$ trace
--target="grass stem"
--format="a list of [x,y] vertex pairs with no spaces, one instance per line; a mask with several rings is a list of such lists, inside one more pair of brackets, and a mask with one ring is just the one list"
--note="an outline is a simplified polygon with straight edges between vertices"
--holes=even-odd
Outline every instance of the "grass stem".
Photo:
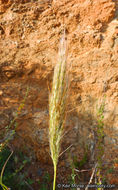
[[53,186],[53,190],[55,190],[56,186],[56,174],[57,170],[56,172],[57,168],[57,164],[55,162],[54,164],[54,175]]

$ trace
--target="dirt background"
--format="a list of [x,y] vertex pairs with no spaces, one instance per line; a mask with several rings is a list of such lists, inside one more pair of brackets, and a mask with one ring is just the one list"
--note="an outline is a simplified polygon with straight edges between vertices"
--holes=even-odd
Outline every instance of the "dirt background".
[[[48,98],[51,85],[54,67],[57,62],[58,54],[59,41],[65,25],[68,49],[68,64],[70,64],[70,86],[66,125],[64,130],[68,132],[64,137],[62,144],[62,151],[72,144],[73,145],[60,159],[59,164],[60,172],[57,177],[63,179],[63,174],[69,166],[69,151],[72,155],[76,155],[80,160],[87,144],[90,150],[94,143],[92,130],[97,123],[96,112],[96,104],[100,105],[105,95],[106,95],[104,118],[104,126],[105,136],[104,140],[105,156],[104,160],[110,163],[118,157],[118,0],[40,0],[0,0],[0,124],[1,132],[7,124],[8,125],[13,118],[26,93],[27,86],[30,90],[25,105],[17,120],[18,124],[16,131],[16,135],[12,143],[13,148],[28,148],[28,155],[33,155],[42,168],[48,167],[52,168],[52,162],[49,156],[48,129],[48,121],[49,117],[48,110]],[[115,174],[107,176],[110,182],[118,182]]]

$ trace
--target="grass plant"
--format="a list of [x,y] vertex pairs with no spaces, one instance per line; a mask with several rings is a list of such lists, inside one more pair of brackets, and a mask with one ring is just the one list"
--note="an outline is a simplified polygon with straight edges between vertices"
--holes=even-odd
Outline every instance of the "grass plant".
[[27,168],[30,164],[30,160],[31,161],[24,153],[19,150],[14,151],[14,153],[7,145],[0,153],[0,170],[1,172],[0,176],[1,176],[0,190],[8,190],[13,189],[22,190],[29,190],[28,184],[31,185],[31,181],[29,177],[28,178]]
[[59,59],[57,65],[55,66],[53,79],[52,90],[52,91],[49,96],[49,136],[49,140],[51,156],[53,163],[54,169],[54,173],[53,190],[55,190],[56,186],[56,180],[57,166],[58,160],[60,153],[60,149],[61,141],[63,130],[65,119],[66,113],[65,115],[67,98],[68,87],[67,68],[66,49],[65,32],[60,42],[59,57]]
[[[102,169],[102,165],[104,156],[104,134],[105,136],[104,131],[104,124],[103,119],[104,121],[104,115],[106,96],[105,96],[101,104],[97,109],[97,143],[96,147],[97,151],[96,156],[96,161],[98,165],[97,166],[96,170],[97,184],[100,185],[102,184],[102,179],[103,177],[101,173]],[[100,190],[102,190],[102,188],[97,188]]]
[[[10,124],[4,128],[7,130],[4,132],[6,133],[4,138],[1,140],[0,141],[0,153],[4,150],[6,146],[8,146],[10,140],[12,140],[15,134],[16,130],[18,124],[17,124],[16,120],[21,112],[25,104],[26,99],[28,95],[29,89],[28,87],[26,93],[26,94],[22,102],[19,106],[17,112],[16,111],[14,119],[10,122]],[[3,174],[6,166],[9,160],[13,153],[12,149],[11,152],[4,164],[1,171],[0,178],[0,186],[1,186],[3,190],[9,190],[9,188],[3,184],[2,180],[3,178]],[[14,127],[12,130],[13,125]]]

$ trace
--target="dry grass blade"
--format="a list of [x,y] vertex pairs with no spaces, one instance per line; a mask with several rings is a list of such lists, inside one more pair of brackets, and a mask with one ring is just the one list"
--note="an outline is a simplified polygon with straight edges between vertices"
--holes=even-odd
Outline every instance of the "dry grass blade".
[[6,166],[13,153],[13,151],[10,147],[11,151],[11,153],[8,157],[7,160],[6,160],[1,172],[0,179],[0,184],[3,189],[4,190],[10,190],[10,188],[9,188],[2,183],[3,174]]
[[95,172],[96,168],[98,164],[96,163],[93,169],[93,171],[88,184],[85,189],[86,190],[88,190],[89,186],[92,182]]

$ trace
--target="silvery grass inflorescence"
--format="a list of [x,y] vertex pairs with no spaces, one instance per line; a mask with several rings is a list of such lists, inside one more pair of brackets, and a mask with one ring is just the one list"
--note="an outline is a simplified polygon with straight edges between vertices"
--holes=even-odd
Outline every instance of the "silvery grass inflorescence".
[[60,143],[62,136],[65,119],[66,113],[66,108],[68,85],[67,70],[68,72],[66,61],[67,56],[66,55],[66,47],[65,32],[60,41],[59,55],[59,59],[57,65],[55,66],[53,79],[52,90],[51,94],[49,96],[49,142],[50,146],[51,156],[53,162],[54,168],[54,173],[53,190],[55,190],[56,178],[56,172],[58,160],[60,153]]

